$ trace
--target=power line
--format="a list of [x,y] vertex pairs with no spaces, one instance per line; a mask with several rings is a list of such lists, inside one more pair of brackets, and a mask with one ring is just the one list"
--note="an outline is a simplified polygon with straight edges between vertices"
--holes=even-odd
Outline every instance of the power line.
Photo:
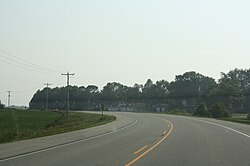
[[[30,65],[28,65],[24,63],[18,61],[4,56],[0,54],[0,56],[12,62],[14,62],[18,64],[23,66],[24,67],[28,69],[29,68],[30,69],[34,69],[34,67]],[[10,64],[10,62],[7,62],[2,60],[2,62]],[[39,71],[42,69],[37,69],[37,68],[34,70],[39,70]],[[13,64],[11,63],[11,65],[15,65]]]
[[30,93],[35,91],[40,88],[36,88],[36,89],[29,90],[19,91],[11,91],[19,94],[22,93],[20,94],[26,93]]
[[[37,89],[41,88],[39,87],[35,87],[37,88],[23,90],[13,90],[10,92],[19,93],[28,93],[32,92],[37,91]],[[0,91],[0,93],[3,93],[7,91],[5,91]]]
[[62,83],[61,76],[56,78],[55,77],[54,81],[50,82],[55,85],[55,84],[59,84],[60,83],[61,84]]
[[68,100],[67,103],[67,116],[68,118],[69,106],[69,80],[70,76],[76,75],[74,74],[76,73],[71,74],[68,72],[65,74],[60,74],[63,75],[67,76],[67,86],[68,90],[67,99]]
[[4,77],[8,79],[13,80],[24,82],[32,84],[42,84],[40,82],[36,82],[30,81],[19,79],[12,77],[7,76],[0,74],[1,77]]
[[53,74],[46,71],[38,71],[40,70],[30,68],[26,66],[22,66],[18,64],[13,64],[13,63],[2,60],[0,60],[2,62],[10,65],[24,69],[31,71],[42,73],[51,74]]
[[16,59],[19,59],[17,60],[24,62],[22,63],[17,61],[10,58],[5,57],[5,56],[1,56],[4,57],[7,59],[14,61],[17,63],[27,65],[25,66],[30,66],[30,67],[38,69],[36,70],[41,70],[49,72],[60,73],[60,71],[58,71],[47,68],[37,65],[26,60],[20,58],[14,55],[0,49],[1,52],[10,56]]

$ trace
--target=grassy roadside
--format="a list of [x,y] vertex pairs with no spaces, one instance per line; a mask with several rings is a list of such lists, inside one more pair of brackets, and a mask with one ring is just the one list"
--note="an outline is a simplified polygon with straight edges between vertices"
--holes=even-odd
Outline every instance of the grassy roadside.
[[250,120],[246,118],[241,118],[233,117],[229,117],[227,118],[222,118],[219,120],[229,121],[237,123],[247,124],[250,125]]
[[68,118],[59,112],[47,111],[41,111],[7,110],[0,110],[0,143],[4,143],[9,142],[20,140],[40,137],[67,132],[91,127],[108,123],[113,121],[116,119],[114,116],[106,115],[105,114],[104,119],[101,119],[101,115],[95,114],[74,112],[70,112]]
[[[233,114],[232,117],[220,118],[216,118],[219,120],[228,121],[236,123],[238,123],[250,125],[250,119],[247,119],[247,114]],[[160,114],[173,115],[184,116],[193,117],[202,118],[199,116],[195,116],[191,113],[186,112],[182,111],[178,111],[172,110],[171,111],[165,112],[146,112],[146,111],[143,113],[153,113]],[[210,117],[204,117],[207,118],[212,118]]]
[[[217,119],[219,120],[228,121],[238,123],[250,125],[250,119],[247,119],[247,114],[233,114],[232,117],[220,118]],[[190,113],[182,112],[170,111],[165,114],[173,115],[186,116],[194,117],[198,117],[200,116],[195,116]],[[209,118],[208,116],[207,118]]]

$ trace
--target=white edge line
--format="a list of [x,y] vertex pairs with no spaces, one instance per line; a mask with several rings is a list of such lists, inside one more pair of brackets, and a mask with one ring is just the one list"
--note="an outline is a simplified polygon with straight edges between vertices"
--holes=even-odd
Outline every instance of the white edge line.
[[244,133],[237,130],[233,129],[229,127],[226,127],[226,126],[215,123],[202,120],[196,119],[191,119],[193,120],[200,121],[201,122],[210,124],[218,126],[232,131],[244,136],[248,138],[250,138],[250,136]]
[[98,135],[94,136],[84,139],[78,140],[73,142],[67,143],[60,145],[52,147],[49,147],[45,149],[39,150],[33,152],[29,152],[25,154],[22,154],[15,156],[3,159],[0,159],[0,162],[8,161],[11,160],[27,156],[43,152],[59,148],[71,145],[82,142],[93,139],[107,135],[123,130],[130,127],[135,124],[137,123],[137,119],[135,119],[134,122],[127,126],[119,128],[119,129],[105,133]]

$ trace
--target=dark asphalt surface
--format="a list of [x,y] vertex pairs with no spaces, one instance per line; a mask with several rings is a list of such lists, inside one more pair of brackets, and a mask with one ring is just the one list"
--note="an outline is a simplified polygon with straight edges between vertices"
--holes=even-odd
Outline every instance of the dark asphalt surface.
[[[33,165],[42,166],[65,166],[69,165],[94,166],[116,166],[129,164],[133,165],[150,166],[183,166],[194,166],[198,165],[217,166],[228,166],[232,165],[237,166],[250,166],[250,125],[240,125],[228,122],[177,116],[158,114],[134,113],[110,113],[112,114],[127,117],[134,117],[137,121],[133,125],[116,132],[91,139],[44,151],[33,154],[33,153],[17,158],[9,159],[0,161],[1,166],[13,165],[22,166],[29,166]],[[136,154],[133,153],[145,146],[147,147]],[[231,129],[228,129],[217,125],[222,125]],[[136,162],[131,163],[132,160]],[[92,130],[96,130],[94,127]]]

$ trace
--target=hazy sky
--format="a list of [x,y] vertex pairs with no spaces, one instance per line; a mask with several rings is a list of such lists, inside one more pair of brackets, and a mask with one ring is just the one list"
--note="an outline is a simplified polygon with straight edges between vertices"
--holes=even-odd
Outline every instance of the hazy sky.
[[[187,71],[196,71],[204,75],[218,79],[221,72],[226,72],[235,68],[250,68],[250,62],[250,9],[250,1],[232,0],[130,0],[0,0],[0,50],[5,51],[19,58],[17,59],[0,51],[0,86],[0,100],[7,105],[7,90],[12,90],[11,103],[17,105],[27,105],[35,92],[44,87],[44,83],[52,83],[52,87],[66,85],[66,77],[59,74],[69,71],[76,74],[71,80],[71,84],[81,86],[92,84],[97,85],[101,89],[108,82],[117,81],[123,84],[131,86],[135,83],[144,84],[149,77],[154,81],[164,79],[172,82],[177,74],[182,74]],[[33,65],[31,70],[31,63],[58,72],[48,72]],[[28,66],[26,62],[19,60],[21,59],[30,62]],[[21,64],[26,63],[26,68]]]

